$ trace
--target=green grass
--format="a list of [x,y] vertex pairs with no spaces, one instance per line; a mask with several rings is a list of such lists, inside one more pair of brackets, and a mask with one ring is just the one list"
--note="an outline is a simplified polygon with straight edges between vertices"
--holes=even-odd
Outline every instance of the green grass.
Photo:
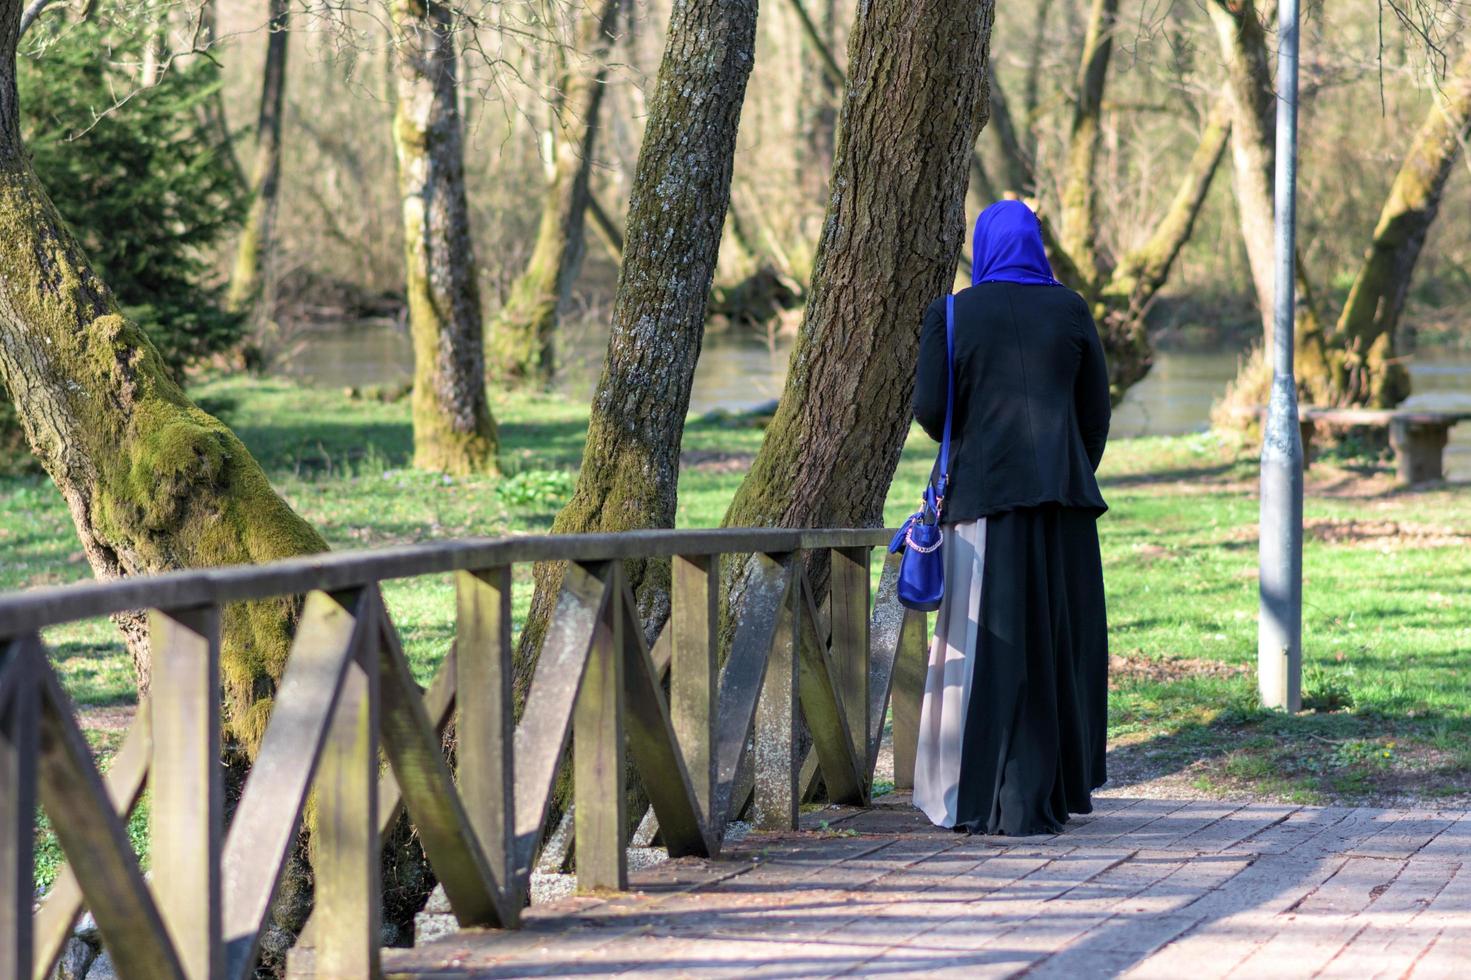
[[[1110,446],[1101,475],[1112,510],[1101,522],[1113,653],[1124,660],[1109,698],[1117,771],[1171,777],[1199,792],[1255,795],[1307,802],[1471,795],[1471,621],[1471,494],[1464,485],[1401,493],[1383,469],[1340,460],[1314,465],[1305,513],[1311,531],[1305,553],[1305,696],[1312,710],[1292,718],[1259,710],[1255,690],[1257,464],[1249,447],[1206,435],[1117,441]],[[386,403],[274,381],[227,380],[197,386],[192,393],[238,431],[283,495],[339,549],[544,530],[570,494],[584,436],[587,406],[544,395],[501,395],[493,405],[502,429],[504,477],[453,479],[410,471],[411,436],[406,402]],[[0,478],[0,590],[89,578],[64,503],[44,478]],[[686,431],[677,523],[682,527],[716,526],[762,439],[760,427],[736,420],[692,420]],[[132,701],[130,666],[109,623],[95,622],[48,630],[55,666],[82,709]],[[453,594],[447,577],[388,583],[384,594],[418,679],[429,680],[452,634]],[[935,449],[916,429],[905,451],[885,513],[891,526],[911,510]],[[529,600],[529,569],[522,568],[513,609],[519,621]]]

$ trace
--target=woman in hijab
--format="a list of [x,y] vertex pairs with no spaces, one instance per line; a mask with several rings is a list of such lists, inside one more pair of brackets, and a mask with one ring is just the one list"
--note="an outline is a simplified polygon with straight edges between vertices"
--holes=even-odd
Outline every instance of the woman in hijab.
[[[1094,476],[1104,451],[1110,419],[1109,381],[1100,340],[1086,301],[1053,278],[1035,214],[1023,202],[1007,200],[989,206],[975,223],[972,286],[956,294],[954,304],[954,414],[947,497],[942,506],[945,591],[929,656],[914,782],[914,802],[936,825],[977,833],[1021,836],[1059,832],[1070,814],[1091,812],[1090,793],[1105,782],[1107,639],[1104,592],[1096,519],[1107,509]],[[944,298],[930,305],[924,317],[914,409],[919,423],[937,442],[944,426],[949,381]]]

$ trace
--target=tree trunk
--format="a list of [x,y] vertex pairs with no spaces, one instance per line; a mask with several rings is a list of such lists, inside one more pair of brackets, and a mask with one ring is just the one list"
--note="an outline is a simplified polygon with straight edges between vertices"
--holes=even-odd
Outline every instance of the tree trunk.
[[1232,140],[1233,183],[1243,239],[1263,322],[1264,336],[1270,338],[1272,329],[1274,282],[1274,225],[1273,176],[1275,153],[1275,98],[1265,32],[1252,0],[1214,0],[1207,6],[1217,34],[1227,76],[1227,88],[1232,101]]
[[[603,532],[674,525],[680,445],[694,370],[700,350],[708,297],[728,203],[737,129],[754,51],[756,8],[755,0],[678,0],[673,9],[630,197],[622,262],[612,317],[612,335],[594,402],[575,495],[553,522],[553,533]],[[563,566],[546,562],[536,568],[536,590],[516,654],[515,673],[519,704],[528,686],[562,578]],[[668,563],[635,560],[627,568],[650,636],[668,616]]]
[[1002,152],[1004,167],[1004,190],[1021,195],[1033,195],[1037,190],[1031,155],[1021,140],[993,64],[989,66],[988,81],[990,96],[990,123],[997,135]]
[[449,9],[434,0],[396,0],[392,8],[396,62],[396,105],[394,135],[403,218],[406,284],[415,367],[412,402],[415,467],[455,474],[495,471],[498,434],[486,400],[481,310],[465,191],[453,28]]
[[[849,41],[847,85],[840,119],[830,202],[816,258],[808,302],[780,403],[761,449],[722,522],[728,526],[876,526],[882,524],[883,504],[909,428],[919,324],[927,304],[950,291],[964,226],[964,195],[976,126],[985,123],[977,109],[987,98],[985,82],[993,4],[948,0],[874,0],[861,8]],[[730,583],[730,602],[736,608],[742,591],[738,572]],[[822,589],[826,565],[813,568]]]
[[281,137],[288,44],[289,0],[269,0],[269,14],[267,48],[262,77],[262,90],[256,134],[255,162],[251,182],[252,200],[238,245],[226,301],[228,309],[243,311],[265,298],[261,311],[268,316],[270,296],[263,293],[263,255],[269,265],[278,196],[281,154]]
[[1069,134],[1061,209],[1061,242],[1075,265],[1091,285],[1097,284],[1101,272],[1096,243],[1097,225],[1095,175],[1101,129],[1101,112],[1119,0],[1093,0],[1077,81],[1077,97]]
[[1395,353],[1395,333],[1415,267],[1429,229],[1436,218],[1443,190],[1463,143],[1471,137],[1471,50],[1470,46],[1448,78],[1436,84],[1432,103],[1400,168],[1383,206],[1370,244],[1336,325],[1331,342],[1343,361],[1334,375],[1330,396],[1333,404],[1393,407],[1410,393],[1408,372]]
[[[1213,0],[1208,9],[1215,26],[1227,73],[1227,83],[1232,102],[1232,144],[1233,176],[1240,225],[1263,322],[1263,342],[1228,387],[1214,419],[1219,422],[1252,418],[1251,411],[1267,402],[1271,381],[1270,359],[1275,287],[1274,228],[1275,98],[1264,29],[1251,0]],[[1299,394],[1306,404],[1327,404],[1332,367],[1325,334],[1299,253],[1296,258],[1295,364]],[[1262,16],[1269,16],[1274,5],[1269,3]]]
[[804,151],[798,155],[798,180],[806,193],[820,201],[826,194],[826,177],[831,169],[836,136],[838,94],[844,85],[844,73],[833,55],[836,17],[836,0],[818,0],[819,17],[815,19],[802,0],[788,0],[788,4],[796,18],[803,38],[798,112],[804,140]]
[[[18,4],[0,4],[0,278],[0,377],[13,399],[29,445],[64,497],[93,571],[100,580],[189,567],[256,563],[325,550],[324,541],[273,492],[262,470],[228,428],[196,407],[171,378],[159,355],[137,326],[124,318],[44,192],[20,141],[15,80]],[[226,606],[222,627],[222,669],[225,691],[224,719],[227,732],[251,753],[258,746],[287,654],[296,603],[288,598]],[[142,621],[136,616],[123,621],[144,688],[150,673]]]
[[1129,388],[1145,376],[1152,364],[1152,351],[1144,321],[1150,306],[1167,280],[1176,258],[1188,241],[1225,150],[1231,129],[1231,102],[1222,97],[1213,108],[1172,201],[1144,244],[1126,253],[1102,289],[1093,311],[1107,352],[1112,400],[1117,404]]
[[560,310],[568,300],[585,254],[584,224],[590,197],[589,187],[610,50],[620,7],[619,0],[603,0],[585,10],[576,35],[576,52],[569,56],[585,58],[583,65],[567,65],[560,82],[553,123],[553,175],[545,195],[537,240],[525,271],[512,285],[507,302],[492,327],[491,348],[496,373],[513,380],[550,383],[555,370],[555,336]]

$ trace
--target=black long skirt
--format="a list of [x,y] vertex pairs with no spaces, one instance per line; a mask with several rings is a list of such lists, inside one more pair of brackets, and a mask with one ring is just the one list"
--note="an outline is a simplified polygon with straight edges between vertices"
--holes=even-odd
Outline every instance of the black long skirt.
[[[1106,779],[1107,637],[1105,601],[1095,514],[1087,511],[1051,505],[994,514],[964,536],[977,547],[971,550],[982,581],[978,590],[966,577],[963,542],[947,533],[947,601],[968,606],[941,610],[942,626],[964,624],[963,637],[935,638],[939,658],[950,657],[945,677],[952,705],[965,705],[960,725],[945,724],[941,733],[938,716],[925,719],[935,730],[920,739],[932,758],[918,760],[918,770],[949,754],[953,770],[955,738],[959,738],[958,769],[941,805],[925,805],[919,770],[916,774],[916,800],[939,824],[975,833],[1021,836],[1059,832],[1071,813],[1091,813],[1091,793]],[[927,685],[925,712],[939,712],[933,677]],[[963,702],[956,701],[955,681],[962,680]],[[935,671],[936,653],[932,650],[931,673]],[[962,566],[952,569],[952,555]]]

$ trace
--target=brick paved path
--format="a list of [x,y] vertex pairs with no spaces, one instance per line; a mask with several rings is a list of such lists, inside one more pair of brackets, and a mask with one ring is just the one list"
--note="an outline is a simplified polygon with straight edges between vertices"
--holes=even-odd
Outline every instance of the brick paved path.
[[824,811],[808,816],[800,833],[746,839],[719,861],[675,860],[632,876],[638,893],[607,898],[579,897],[533,908],[521,932],[461,934],[385,956],[385,970],[412,975],[490,977],[634,975],[653,978],[882,976],[1087,978],[1119,976],[1195,980],[1217,977],[1471,977],[1471,813],[1278,806],[1104,798],[1097,812],[1052,838],[971,838],[931,828],[900,797],[871,811]]

